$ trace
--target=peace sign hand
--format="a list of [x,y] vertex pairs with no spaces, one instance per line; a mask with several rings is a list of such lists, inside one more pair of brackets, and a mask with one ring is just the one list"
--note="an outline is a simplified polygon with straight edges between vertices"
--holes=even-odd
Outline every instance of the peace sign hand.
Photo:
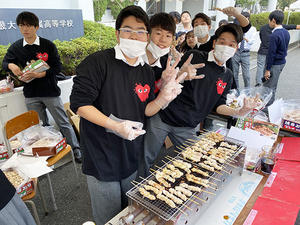
[[171,80],[175,80],[177,76],[178,70],[176,70],[176,66],[177,66],[181,58],[182,57],[177,57],[176,60],[172,66],[171,67],[171,62],[172,58],[173,57],[169,56],[167,62],[166,68],[162,73],[162,74],[161,78],[164,83],[169,81]]

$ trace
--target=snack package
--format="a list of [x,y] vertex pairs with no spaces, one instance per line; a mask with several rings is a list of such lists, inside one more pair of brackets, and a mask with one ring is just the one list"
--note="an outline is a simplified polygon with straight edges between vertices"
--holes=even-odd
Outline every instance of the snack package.
[[49,149],[56,146],[57,144],[63,140],[63,137],[61,133],[52,127],[51,126],[47,127],[44,127],[40,125],[35,125],[19,133],[10,139],[11,146],[13,146],[19,150],[22,149],[24,150],[23,154],[29,155],[33,155],[33,149],[36,148],[49,148]]
[[226,105],[232,108],[237,109],[241,108],[243,107],[244,99],[247,98],[253,98],[258,104],[259,102],[259,106],[257,107],[251,112],[247,115],[244,116],[247,117],[254,117],[258,111],[259,111],[265,107],[270,100],[272,96],[272,90],[269,88],[261,86],[262,87],[256,87],[240,89],[234,89],[232,90],[227,94]]
[[300,132],[300,99],[292,99],[290,100],[285,100],[283,105],[282,112],[282,127],[288,129],[298,132]]
[[11,77],[7,77],[6,79],[0,81],[0,94],[7,93],[13,91],[14,87],[13,81],[9,78]]
[[38,59],[40,60],[34,61],[28,65],[22,70],[23,74],[23,75],[19,76],[18,79],[24,82],[28,83],[34,79],[34,78],[30,80],[24,81],[22,78],[24,74],[28,72],[43,72],[49,69],[50,68],[48,64],[44,61],[42,59]]
[[32,192],[34,187],[33,186],[33,181],[28,177],[17,169],[15,168],[10,168],[3,171],[8,180],[9,180],[16,189],[20,197],[22,197]]

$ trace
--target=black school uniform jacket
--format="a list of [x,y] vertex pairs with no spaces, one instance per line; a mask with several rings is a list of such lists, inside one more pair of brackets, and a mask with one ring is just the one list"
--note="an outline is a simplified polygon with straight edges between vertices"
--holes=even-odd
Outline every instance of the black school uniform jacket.
[[[113,48],[97,52],[87,57],[77,68],[77,75],[74,79],[74,83],[70,99],[71,104],[71,108],[75,113],[82,106],[91,105],[95,107],[107,116],[113,115],[117,118],[145,123],[145,109],[147,104],[154,99],[154,87],[155,79],[154,74],[150,66],[146,64],[134,67],[127,64],[121,60],[115,59],[115,51]],[[83,173],[94,177],[101,181],[119,181],[127,177],[137,170],[139,154],[143,151],[143,135],[132,141],[126,140],[112,133],[106,131],[106,129],[91,122],[81,117],[80,124],[80,144],[83,155]]]

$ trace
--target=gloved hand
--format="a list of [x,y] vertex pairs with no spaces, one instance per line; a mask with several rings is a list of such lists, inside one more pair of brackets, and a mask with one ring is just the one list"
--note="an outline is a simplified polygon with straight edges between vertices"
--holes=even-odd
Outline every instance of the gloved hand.
[[131,141],[137,138],[137,137],[146,133],[146,131],[142,129],[143,125],[142,123],[133,121],[126,120],[124,121],[119,123],[118,127],[117,128],[114,133],[118,136]]
[[[171,101],[173,101],[181,92],[183,86],[177,81],[176,80],[172,80],[168,82],[164,86],[160,91],[156,99],[154,100],[157,105],[162,109],[165,109]],[[187,73],[183,73],[185,74],[182,74],[185,78],[186,74]]]
[[258,101],[257,98],[249,98],[245,97],[243,101],[243,106],[239,109],[238,110],[237,115],[240,116],[245,116],[257,107],[261,105],[261,102]]
[[107,132],[109,132],[113,133],[118,136],[124,139],[130,140],[131,141],[138,137],[138,136],[142,135],[146,133],[146,131],[142,129],[143,127],[143,123],[134,121],[127,120],[123,120],[118,118],[111,114],[109,117],[111,119],[117,122],[118,122],[115,129],[114,130],[106,129]]

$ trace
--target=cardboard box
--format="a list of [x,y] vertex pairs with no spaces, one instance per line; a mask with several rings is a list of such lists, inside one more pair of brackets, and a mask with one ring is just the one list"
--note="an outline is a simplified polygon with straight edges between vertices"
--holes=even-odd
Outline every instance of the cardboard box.
[[37,154],[40,156],[52,156],[57,154],[58,153],[67,146],[66,139],[67,138],[64,138],[55,145],[51,147],[34,147],[32,148],[32,152],[34,156]]
[[282,128],[293,131],[294,132],[300,133],[300,123],[297,123],[289,120],[283,119],[282,120]]

